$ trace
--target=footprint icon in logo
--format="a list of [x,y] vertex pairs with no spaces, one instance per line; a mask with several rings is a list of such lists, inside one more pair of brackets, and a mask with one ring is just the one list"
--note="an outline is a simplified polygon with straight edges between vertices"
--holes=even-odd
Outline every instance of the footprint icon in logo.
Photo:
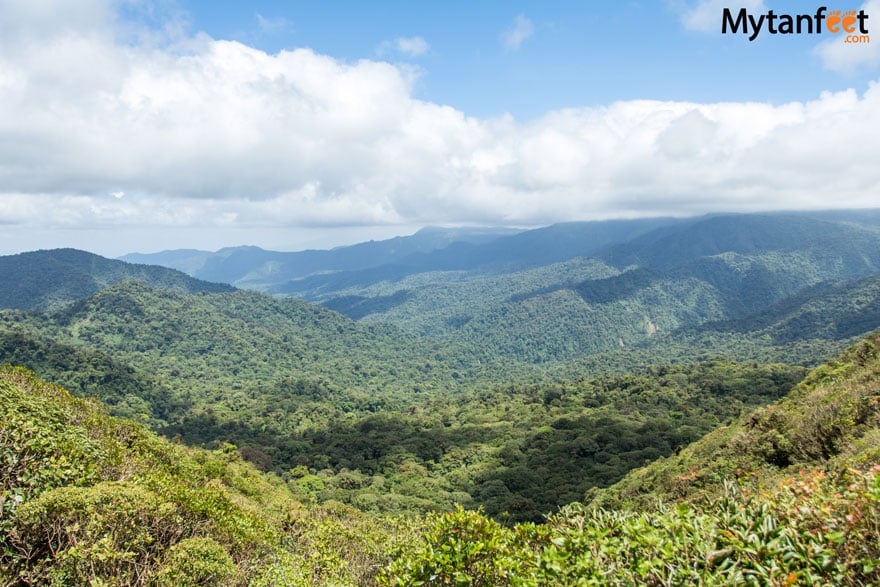
[[855,31],[855,27],[854,25],[857,19],[855,10],[845,12],[842,22],[842,26],[846,32],[851,33]]
[[829,32],[836,33],[840,31],[841,15],[841,10],[833,10],[835,11],[830,11],[826,20],[827,26]]

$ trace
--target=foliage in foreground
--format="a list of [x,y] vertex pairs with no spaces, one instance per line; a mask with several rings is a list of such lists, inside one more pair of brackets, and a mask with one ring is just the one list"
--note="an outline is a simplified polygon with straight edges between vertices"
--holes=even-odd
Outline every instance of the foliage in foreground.
[[380,523],[344,505],[330,504],[308,509],[294,501],[282,479],[261,473],[242,461],[232,446],[212,452],[173,445],[146,431],[140,424],[109,417],[98,406],[41,381],[23,369],[0,369],[0,585],[285,585],[370,584],[384,559],[385,542],[394,536],[393,525]]
[[880,466],[867,471],[847,470],[831,472],[811,471],[778,484],[771,490],[755,493],[730,483],[721,496],[699,507],[680,505],[643,513],[619,512],[573,504],[550,517],[545,525],[524,524],[509,530],[478,513],[461,510],[431,516],[429,530],[414,544],[402,548],[380,578],[385,586],[448,585],[474,586],[695,585],[876,585],[880,580]]

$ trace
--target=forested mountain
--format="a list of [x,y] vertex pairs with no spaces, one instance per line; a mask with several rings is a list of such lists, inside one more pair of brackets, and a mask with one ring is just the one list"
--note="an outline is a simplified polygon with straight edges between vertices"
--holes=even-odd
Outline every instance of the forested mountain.
[[593,255],[611,244],[625,242],[637,236],[667,225],[683,222],[675,219],[656,218],[650,219],[563,223],[522,232],[481,244],[458,242],[432,252],[412,255],[396,263],[376,267],[369,271],[361,270],[317,273],[307,277],[277,284],[267,290],[272,293],[290,295],[308,299],[321,300],[336,291],[356,286],[364,287],[402,280],[411,276],[418,282],[430,282],[435,275],[443,282],[463,276],[485,276],[518,272]]
[[201,279],[223,282],[258,290],[266,290],[286,281],[329,271],[356,271],[406,260],[413,256],[444,248],[453,243],[478,245],[518,232],[518,229],[465,227],[455,228],[427,227],[410,236],[338,247],[331,250],[309,250],[298,252],[267,251],[258,247],[248,246],[226,248],[214,253],[195,250],[178,250],[149,254],[130,254],[120,257],[123,261],[161,265],[178,269]]
[[[244,426],[252,415],[262,421],[265,410],[276,411],[264,391],[299,385],[328,392],[334,389],[347,398],[335,397],[334,409],[341,410],[347,401],[379,406],[397,394],[405,397],[461,387],[463,381],[473,382],[500,366],[489,354],[477,355],[404,334],[392,326],[360,325],[330,310],[292,298],[277,299],[258,293],[242,291],[217,294],[182,294],[151,289],[140,282],[120,282],[86,298],[48,314],[0,312],[0,327],[33,340],[79,348],[89,348],[136,368],[138,372],[162,378],[180,397],[216,414]],[[161,417],[155,412],[144,417]],[[282,415],[284,421],[294,416]]]
[[[421,252],[412,252],[424,234],[326,251],[281,254],[295,262],[260,261],[265,252],[254,249],[218,252],[212,262],[234,269],[236,283],[316,301],[351,318],[373,324],[391,323],[410,333],[476,349],[487,349],[505,360],[530,364],[558,363],[596,355],[663,345],[665,357],[679,356],[682,348],[702,344],[723,353],[725,343],[740,349],[739,358],[751,346],[755,357],[780,357],[800,363],[814,362],[880,325],[870,310],[848,318],[843,303],[823,308],[829,288],[852,299],[876,300],[876,290],[856,280],[880,274],[880,214],[870,211],[719,215],[695,218],[566,223],[505,236],[487,235],[484,242],[457,241],[444,247],[435,240]],[[812,306],[814,322],[824,330],[821,336],[809,337],[784,315],[796,304]],[[766,325],[789,320],[789,335],[764,334],[743,345],[741,333],[753,331],[756,319]],[[792,344],[810,338],[838,343],[812,352],[813,344]],[[281,279],[284,274],[296,273],[296,279]],[[460,238],[446,231],[443,238]]]
[[90,253],[73,249],[55,249],[0,257],[0,308],[33,309],[44,309],[59,306],[92,295],[107,286],[125,280],[140,280],[154,288],[178,292],[221,292],[234,290],[228,284],[212,283],[192,278],[181,272],[158,266],[136,265],[109,259]]
[[[302,486],[315,487],[323,478],[292,471],[286,479],[256,471],[238,458],[230,445],[210,453],[162,441],[134,423],[110,418],[97,406],[77,399],[19,369],[0,370],[0,506],[0,580],[8,584],[247,585],[356,585],[475,584],[524,586],[594,584],[812,584],[865,585],[880,581],[877,521],[880,517],[880,454],[877,450],[880,364],[876,334],[812,373],[778,404],[753,412],[654,466],[633,472],[624,482],[595,496],[594,502],[641,505],[639,513],[570,504],[539,524],[525,523],[507,527],[483,514],[459,509],[395,521],[371,518],[341,504],[302,505]],[[696,375],[696,389],[717,390],[732,398],[753,386],[745,378],[724,392],[726,371],[707,366],[688,374],[673,370],[655,371],[635,389],[617,388],[633,400],[648,391],[670,399],[685,380]],[[569,398],[578,403],[603,391],[590,385]],[[643,498],[648,490],[665,499],[666,506],[649,506]],[[565,398],[565,392],[543,396],[550,406]],[[357,487],[361,478],[349,474],[345,487]],[[542,426],[529,446],[550,432]],[[418,469],[410,463],[400,469],[409,476]],[[445,474],[453,479],[459,467],[450,467]],[[549,429],[571,430],[561,421]],[[629,408],[638,414],[642,399]]]
[[[421,236],[429,250],[397,254],[386,241],[344,253],[339,263],[390,256],[395,263],[307,276],[296,281],[327,306],[201,282],[169,269],[131,265],[65,249],[9,257],[12,299],[34,295],[34,303],[0,311],[0,363],[21,364],[78,395],[100,399],[112,414],[137,420],[176,442],[218,449],[212,453],[169,445],[133,423],[116,420],[17,369],[0,372],[5,420],[0,425],[4,464],[0,503],[2,573],[17,573],[26,582],[116,582],[140,568],[137,584],[171,584],[213,572],[230,584],[408,584],[438,580],[528,585],[573,584],[580,577],[665,583],[745,581],[846,583],[847,577],[878,578],[865,557],[844,545],[875,536],[880,502],[876,473],[878,339],[876,334],[802,380],[806,368],[880,325],[880,233],[877,215],[751,215],[565,225],[443,246],[450,234]],[[819,537],[790,500],[791,487],[802,487],[841,529],[847,540]],[[749,515],[785,532],[752,540]],[[224,267],[248,270],[251,251],[241,250]],[[653,507],[657,499],[692,504],[666,510]],[[820,472],[804,481],[790,481],[804,466]],[[381,522],[387,514],[405,514],[409,522]],[[639,515],[595,507],[643,508]],[[631,558],[647,551],[654,558],[641,565]],[[756,540],[765,540],[760,556],[750,551]],[[579,545],[607,547],[606,556]],[[76,521],[52,535],[62,519]],[[657,527],[681,529],[658,536]],[[587,498],[593,506],[566,505]]]
[[[0,313],[0,361],[24,365],[83,394],[101,398],[115,414],[134,417],[169,435],[194,444],[234,442],[252,462],[280,472],[298,469],[296,487],[302,500],[340,500],[376,512],[418,511],[460,503],[485,506],[490,513],[515,511],[515,519],[532,519],[582,495],[590,486],[609,484],[630,469],[690,441],[746,407],[765,404],[786,391],[801,376],[799,368],[747,366],[721,362],[670,371],[668,381],[582,378],[541,383],[511,383],[541,377],[538,373],[495,359],[491,352],[445,345],[404,334],[392,326],[362,326],[334,312],[291,298],[278,299],[252,292],[188,295],[154,290],[138,282],[122,282],[56,311],[42,314]],[[726,376],[729,382],[707,389],[705,382]],[[453,482],[447,474],[453,467],[460,472]],[[670,408],[682,415],[669,419]]]
[[[871,222],[830,221],[808,215],[763,215],[716,216],[674,223],[596,252],[592,258],[579,258],[531,269],[509,272],[451,271],[402,276],[392,267],[384,275],[379,267],[361,282],[355,274],[340,273],[301,280],[323,304],[365,322],[390,322],[407,330],[453,342],[495,349],[503,356],[517,361],[544,363],[654,344],[661,339],[666,346],[688,344],[694,330],[711,323],[716,333],[721,324],[735,333],[749,329],[758,314],[767,323],[786,319],[781,313],[794,304],[808,304],[810,295],[823,296],[830,287],[840,294],[852,286],[854,299],[876,298],[876,290],[852,280],[880,274],[880,233]],[[860,314],[858,321],[847,316],[839,303],[816,316],[834,341],[866,334],[880,324],[870,312]],[[786,337],[758,338],[753,347],[779,346]],[[812,358],[805,354],[793,360],[802,361]]]

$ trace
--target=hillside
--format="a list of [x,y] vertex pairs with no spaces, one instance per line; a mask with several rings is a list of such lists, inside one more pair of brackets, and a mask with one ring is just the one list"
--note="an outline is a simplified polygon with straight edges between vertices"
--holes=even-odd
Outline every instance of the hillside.
[[50,309],[89,296],[112,284],[127,280],[139,280],[154,288],[182,293],[233,291],[232,287],[224,284],[207,282],[192,278],[181,272],[158,266],[136,265],[106,258],[74,249],[55,249],[0,257],[0,308],[29,309]]
[[264,585],[371,584],[379,566],[385,563],[384,546],[392,540],[394,529],[340,505],[308,509],[294,500],[282,479],[261,473],[240,460],[232,446],[214,452],[185,448],[160,439],[133,422],[111,418],[96,404],[73,398],[61,388],[48,385],[22,369],[0,369],[0,571],[0,583],[7,585],[61,584],[66,585]]
[[[432,516],[420,540],[401,546],[383,576],[390,585],[451,584],[466,577],[468,584],[505,585],[788,585],[874,585],[880,580],[880,452],[877,447],[880,436],[880,378],[879,335],[875,334],[814,371],[780,402],[748,414],[674,455],[634,471],[612,488],[595,493],[591,505],[572,504],[549,516],[542,526],[524,524],[508,529],[479,513],[460,511]],[[613,510],[607,507],[636,507],[638,511]]]
[[[331,500],[352,495],[357,506],[368,510],[407,487],[409,499],[448,489],[469,475],[484,476],[486,497],[505,499],[499,489],[521,488],[505,504],[507,524],[529,518],[527,491],[555,491],[564,486],[556,476],[570,462],[574,480],[589,471],[588,459],[606,473],[623,458],[651,460],[658,456],[647,449],[696,437],[699,424],[784,394],[800,375],[782,366],[739,365],[719,360],[692,367],[655,368],[645,375],[486,390],[460,399],[440,397],[398,417],[378,413],[311,437],[313,430],[292,439],[300,448],[313,438],[327,460],[345,455],[337,474],[301,465],[279,476],[262,474],[240,459],[232,445],[210,452],[167,443],[133,422],[111,418],[100,408],[15,368],[0,369],[0,547],[0,580],[8,584],[237,585],[355,585],[480,584],[530,586],[596,584],[871,584],[880,580],[878,522],[880,518],[880,396],[880,334],[875,334],[811,373],[775,404],[751,411],[695,443],[632,473],[609,489],[592,493],[593,505],[568,504],[541,522],[504,525],[478,512],[455,509],[394,521],[373,518]],[[143,298],[144,286],[125,282],[105,297],[92,298],[57,315],[71,317],[119,299],[120,289]],[[393,467],[370,474],[348,467],[365,466],[370,458]],[[498,436],[497,452],[485,445],[487,432]],[[418,461],[417,455],[441,449],[449,452]],[[640,508],[638,513],[605,509],[609,505]],[[324,505],[308,505],[323,491],[328,491]],[[182,295],[153,292],[179,304]]]
[[0,362],[15,362],[68,385],[77,392],[102,398],[116,414],[136,417],[193,444],[232,440],[255,449],[254,459],[276,461],[276,467],[293,466],[291,449],[286,447],[290,433],[381,411],[401,411],[424,402],[435,394],[468,390],[502,372],[515,378],[517,369],[494,360],[491,355],[466,352],[403,334],[391,326],[362,326],[336,313],[296,299],[277,299],[258,293],[241,291],[217,294],[182,294],[152,289],[141,283],[128,281],[115,284],[90,297],[47,314],[0,311]]
[[719,360],[640,376],[552,379],[494,359],[490,351],[481,353],[406,335],[390,326],[362,326],[336,313],[296,299],[278,299],[252,292],[187,295],[153,290],[138,282],[122,282],[49,315],[2,313],[0,361],[22,364],[82,394],[103,399],[114,414],[136,417],[170,437],[201,446],[233,441],[247,458],[267,471],[296,472],[296,494],[305,501],[342,501],[373,512],[424,511],[457,503],[485,507],[492,515],[510,511],[513,519],[540,519],[542,514],[581,496],[593,486],[613,483],[629,470],[689,442],[747,408],[766,404],[787,391],[804,373],[799,367],[743,365]]
[[880,437],[880,362],[877,349],[880,344],[880,334],[875,334],[845,351],[840,357],[814,370],[784,398],[774,404],[747,414],[727,426],[722,427],[675,455],[633,472],[616,485],[596,495],[594,504],[634,507],[645,507],[660,501],[695,500],[720,493],[724,479],[740,478],[748,482],[756,480],[763,484],[771,484],[781,477],[803,470],[844,466],[862,466],[880,461],[878,449]]
[[[489,232],[467,238],[451,230],[422,231],[412,236],[321,251],[274,253],[253,248],[228,249],[208,256],[196,274],[229,281],[243,286],[315,301],[361,322],[394,325],[410,333],[497,356],[504,361],[530,365],[558,364],[622,352],[635,360],[623,359],[628,369],[644,365],[642,349],[658,352],[661,362],[696,356],[704,349],[711,353],[736,353],[735,357],[814,364],[880,326],[869,311],[849,320],[843,303],[822,307],[830,294],[877,301],[876,292],[857,281],[880,274],[880,231],[876,211],[854,211],[721,215],[682,219],[656,219],[566,223],[507,235]],[[810,306],[817,311],[812,319],[824,334],[808,339],[795,325],[787,335],[779,335],[793,305]],[[193,261],[183,251],[154,256],[176,264]],[[747,338],[741,334],[754,330],[757,319],[772,331]],[[214,266],[222,273],[205,273]]]
[[[176,402],[170,388],[148,371],[140,371],[118,359],[90,347],[58,343],[46,336],[25,334],[20,328],[9,329],[0,325],[0,364],[6,364],[23,366],[38,373],[45,379],[63,387],[78,396],[93,398],[101,401],[113,415],[132,419],[156,428],[167,425],[170,417],[179,412],[182,406]],[[0,313],[0,324],[4,323]]]

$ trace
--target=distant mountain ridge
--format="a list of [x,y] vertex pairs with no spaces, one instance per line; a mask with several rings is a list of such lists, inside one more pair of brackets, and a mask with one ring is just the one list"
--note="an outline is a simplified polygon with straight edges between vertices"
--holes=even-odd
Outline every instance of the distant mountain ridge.
[[[215,254],[192,250],[165,252],[165,259],[181,264],[209,254],[200,274],[224,272],[268,292],[311,300],[361,322],[391,324],[410,334],[483,351],[501,360],[521,363],[550,363],[639,348],[668,357],[686,356],[698,347],[747,359],[750,351],[770,360],[810,361],[880,326],[880,286],[880,214],[875,211],[854,212],[714,215],[693,218],[564,223],[514,234],[490,229],[424,229],[415,235],[324,251],[276,253],[253,247],[226,249]],[[84,298],[117,281],[136,279],[155,289],[178,292],[233,291],[231,286],[205,283],[174,270],[112,261],[77,250],[41,251],[0,258],[5,281],[0,289],[0,307],[23,309],[50,308]],[[278,283],[286,275],[315,271],[307,276]]]
[[[810,331],[794,332],[790,324],[809,323],[827,338],[842,342],[880,327],[880,320],[872,309],[880,297],[872,282],[857,282],[880,275],[880,233],[877,213],[860,211],[848,213],[762,214],[716,215],[670,222],[596,249],[591,254],[559,263],[524,269],[487,265],[477,268],[418,273],[403,265],[388,265],[367,271],[320,274],[292,282],[281,291],[314,300],[359,320],[391,323],[420,334],[496,349],[502,356],[532,362],[563,360],[661,341],[666,346],[694,340],[692,333],[703,325],[724,324],[725,342],[737,333],[736,345],[747,348],[742,322],[750,324],[763,312],[760,345],[777,345],[810,339]],[[481,250],[504,245],[507,251],[516,251],[513,241],[531,240],[530,251],[540,250],[540,235],[563,231],[585,231],[585,224],[571,224],[530,231],[481,246]],[[810,315],[791,316],[786,301],[795,299]],[[852,313],[845,302],[848,295],[869,300]],[[431,254],[435,257],[449,253],[451,247]],[[827,303],[827,312],[815,311]]]
[[[425,238],[424,230],[413,236],[323,251],[283,254],[298,261],[289,265],[259,249],[224,250],[214,254],[198,274],[221,278],[221,269],[240,286],[317,302],[354,319],[372,323],[391,323],[412,333],[493,350],[504,358],[533,363],[574,359],[587,355],[643,346],[698,343],[715,349],[720,342],[748,349],[748,335],[766,345],[788,345],[812,339],[796,325],[806,324],[836,345],[880,327],[873,308],[880,295],[871,278],[880,275],[880,210],[745,214],[718,214],[682,219],[665,218],[563,223],[506,235],[488,233],[466,242],[443,228],[445,241],[419,248],[413,243]],[[849,295],[865,301],[852,311],[846,300]]]
[[194,277],[227,283],[251,289],[264,290],[279,283],[322,272],[360,270],[396,262],[413,255],[426,253],[457,243],[481,244],[521,231],[517,229],[464,227],[454,228],[427,227],[410,236],[399,237],[378,241],[371,241],[325,250],[309,250],[294,252],[269,251],[255,246],[228,247],[215,252],[185,249],[149,254],[132,253],[119,258],[123,261],[163,265],[183,271]]
[[193,278],[179,271],[160,266],[138,265],[109,259],[90,253],[74,249],[56,249],[30,252],[0,257],[0,308],[21,309],[45,309],[75,301],[93,294],[110,285],[127,280],[137,280],[157,289],[185,293],[209,292],[213,293],[235,291],[229,284],[213,283]]

